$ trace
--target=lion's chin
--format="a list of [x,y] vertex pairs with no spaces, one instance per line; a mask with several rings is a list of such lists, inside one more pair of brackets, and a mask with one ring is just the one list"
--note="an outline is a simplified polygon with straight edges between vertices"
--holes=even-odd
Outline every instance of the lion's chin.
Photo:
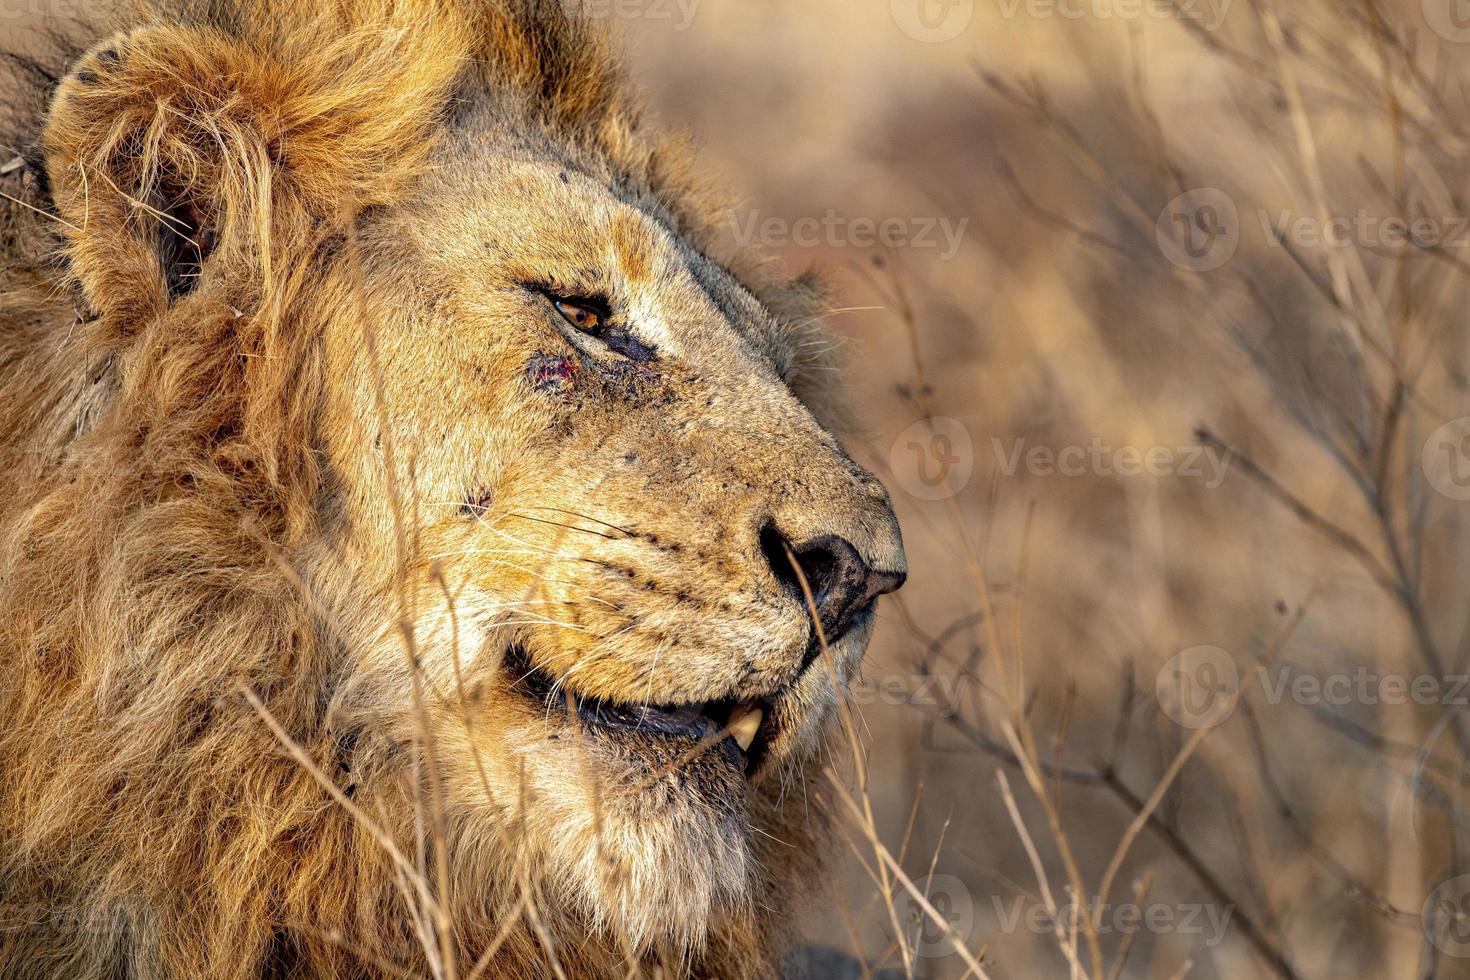
[[522,859],[533,859],[548,906],[566,911],[578,923],[641,952],[656,947],[698,953],[715,921],[750,905],[754,875],[745,775],[725,757],[708,755],[671,768],[672,759],[650,757],[646,746],[634,748],[600,739],[566,737],[542,739],[518,753],[523,764],[518,775],[526,819],[515,839]]
[[[569,906],[578,909],[581,917],[606,934],[624,939],[637,950],[658,946],[696,952],[702,949],[713,923],[750,902],[752,863],[744,815],[690,802],[686,799],[656,808],[612,800],[603,808],[601,832],[581,830],[576,847],[563,850],[551,877],[562,880]],[[567,821],[567,829],[579,821]]]
[[704,745],[699,731],[684,731],[682,715],[649,716],[661,730],[640,730],[637,719],[606,704],[589,704],[584,712],[527,692],[522,672],[503,675],[482,701],[472,731],[457,724],[448,729],[466,740],[456,746],[450,772],[467,813],[456,842],[471,894],[485,877],[535,882],[535,899],[548,926],[561,921],[565,937],[601,934],[610,947],[698,956],[715,924],[750,910],[757,872],[752,845],[752,795],[744,753],[725,739]]
[[[801,756],[823,714],[810,691],[816,680],[784,690],[749,730],[737,734],[743,704],[708,703],[699,707],[626,705],[601,700],[564,698],[554,681],[534,669],[522,653],[507,653],[491,704],[483,704],[483,727],[475,738],[496,805],[486,810],[501,826],[481,839],[509,841],[515,863],[527,862],[547,907],[566,913],[571,930],[592,928],[619,947],[699,954],[717,923],[750,915],[759,879],[753,825],[765,819],[751,810],[765,797],[754,786]],[[473,766],[465,765],[466,792],[476,796]]]

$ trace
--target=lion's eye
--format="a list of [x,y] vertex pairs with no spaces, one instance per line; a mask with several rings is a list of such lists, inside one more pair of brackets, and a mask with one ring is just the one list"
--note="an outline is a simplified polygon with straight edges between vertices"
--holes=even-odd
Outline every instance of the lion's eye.
[[585,332],[594,333],[602,327],[607,317],[604,307],[592,300],[563,298],[553,298],[554,306],[570,324]]

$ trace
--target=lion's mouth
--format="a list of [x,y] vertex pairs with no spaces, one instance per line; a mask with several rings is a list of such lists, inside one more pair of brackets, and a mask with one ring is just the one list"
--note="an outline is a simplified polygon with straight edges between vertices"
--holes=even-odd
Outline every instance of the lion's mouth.
[[658,704],[626,703],[596,698],[570,698],[550,674],[533,665],[523,648],[513,647],[503,660],[517,690],[544,705],[547,711],[565,712],[569,703],[574,703],[577,715],[585,729],[597,735],[624,741],[635,739],[672,739],[690,742],[690,758],[704,751],[716,751],[748,777],[758,773],[779,730],[778,714],[774,709],[774,698],[730,699],[691,704]]

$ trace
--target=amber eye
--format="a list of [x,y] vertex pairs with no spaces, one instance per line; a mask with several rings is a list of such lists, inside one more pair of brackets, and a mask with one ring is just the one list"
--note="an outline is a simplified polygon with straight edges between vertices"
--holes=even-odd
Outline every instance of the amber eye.
[[557,298],[553,300],[555,307],[567,321],[580,330],[590,333],[596,332],[604,323],[606,316],[605,311],[592,301],[585,300]]

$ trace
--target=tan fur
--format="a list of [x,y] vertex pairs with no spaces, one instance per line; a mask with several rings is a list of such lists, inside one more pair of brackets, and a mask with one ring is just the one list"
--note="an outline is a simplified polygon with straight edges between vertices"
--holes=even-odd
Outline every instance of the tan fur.
[[[902,570],[902,550],[883,488],[849,460],[811,411],[835,394],[813,325],[821,291],[706,259],[715,209],[673,142],[647,137],[604,39],[571,22],[550,1],[238,0],[229,3],[129,8],[70,53],[44,108],[27,113],[46,74],[44,59],[14,72],[6,102],[29,166],[0,186],[12,198],[0,225],[0,438],[9,454],[0,503],[0,977],[50,980],[386,976],[429,973],[440,950],[415,893],[366,823],[338,804],[268,729],[242,692],[258,697],[294,744],[423,870],[425,890],[450,913],[461,972],[500,937],[490,976],[620,976],[630,955],[678,975],[774,978],[784,969],[796,901],[811,883],[822,836],[818,751],[832,729],[836,694],[824,669],[801,670],[811,626],[801,605],[776,588],[757,537],[769,525],[794,541],[829,532],[848,538],[874,567]],[[572,696],[659,704],[782,692],[773,766],[750,785],[703,755],[687,760],[586,739],[513,690],[501,657],[516,647]],[[619,357],[566,330],[537,288],[608,295],[655,357]],[[208,253],[183,286],[166,275],[161,224]],[[839,671],[852,672],[868,638],[860,629],[832,651]]]

